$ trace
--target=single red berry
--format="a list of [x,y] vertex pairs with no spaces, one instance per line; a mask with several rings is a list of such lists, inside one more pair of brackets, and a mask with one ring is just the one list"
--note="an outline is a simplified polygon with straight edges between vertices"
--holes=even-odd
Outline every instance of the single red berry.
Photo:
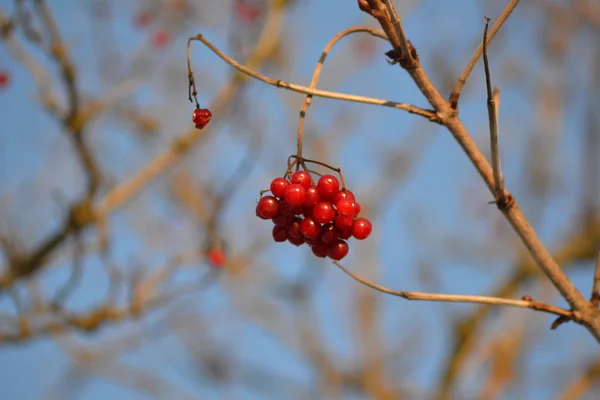
[[293,221],[289,226],[288,224],[287,230],[288,236],[295,238],[302,237],[302,235],[300,229],[300,220],[296,218]]
[[280,213],[286,216],[292,217],[299,214],[303,212],[303,206],[292,206],[285,201],[284,199],[280,199],[279,201],[280,209]]
[[271,219],[276,226],[286,227],[292,223],[293,222],[293,218],[291,215],[289,216],[282,214],[280,208],[280,213]]
[[322,241],[318,241],[317,243],[311,246],[311,249],[314,255],[321,258],[325,258],[327,255],[327,244],[323,243]]
[[270,219],[274,217],[278,214],[280,209],[278,201],[275,197],[271,196],[263,196],[259,201],[256,207],[256,213],[260,218],[265,219]]
[[289,236],[288,239],[289,242],[296,246],[299,246],[305,243],[305,239],[302,236],[296,237]]
[[350,228],[343,230],[338,230],[339,239],[347,240],[348,239],[351,237],[352,237],[352,229]]
[[323,242],[327,244],[336,242],[339,238],[339,234],[335,227],[332,223],[329,223],[322,226],[320,238]]
[[144,11],[140,11],[135,17],[135,19],[134,23],[138,28],[142,28],[148,26],[152,20],[153,18],[152,12],[145,10]]
[[371,222],[367,219],[363,218],[357,218],[354,222],[352,229],[352,234],[355,238],[359,240],[363,240],[367,238],[370,234],[372,230],[372,226]]
[[359,203],[355,202],[354,203],[354,216],[358,216],[361,210],[361,207]]
[[0,89],[3,89],[7,87],[10,82],[10,75],[8,71],[4,70],[0,70]]
[[354,201],[355,201],[355,196],[350,190],[344,189],[337,191],[333,198],[332,202],[335,204],[341,200],[344,199],[348,199]]
[[295,171],[291,178],[291,182],[294,184],[299,184],[301,185],[307,190],[311,187],[312,183],[310,174],[306,171]]
[[311,219],[312,217],[312,207],[303,206],[301,214],[306,218],[310,217]]
[[346,230],[351,228],[353,224],[354,220],[355,219],[351,216],[340,215],[336,215],[334,219],[334,224],[337,230],[340,231]]
[[283,197],[285,189],[286,189],[290,182],[286,179],[279,177],[273,180],[270,185],[270,189],[273,196],[280,198]]
[[193,113],[192,121],[197,129],[202,129],[208,124],[212,117],[212,113],[208,109],[204,109],[196,108]]
[[306,238],[305,236],[305,243],[306,243],[310,246],[316,245],[320,240],[319,237],[313,238]]
[[336,203],[336,208],[337,212],[339,215],[348,216],[354,216],[355,210],[355,202],[346,198],[341,200]]
[[306,198],[306,189],[302,185],[298,184],[291,184],[286,187],[284,194],[284,198],[287,203],[293,207],[298,206],[302,206]]
[[335,211],[332,204],[326,201],[319,201],[313,208],[312,214],[315,221],[319,223],[324,224],[331,222],[335,216]]
[[155,33],[155,34],[152,41],[154,46],[159,48],[164,46],[167,45],[171,38],[169,32],[165,30],[160,30]]
[[308,207],[314,207],[319,200],[320,200],[320,196],[318,190],[316,186],[312,186],[307,189],[306,194],[306,198],[304,202],[304,205]]
[[338,191],[339,187],[339,182],[337,178],[331,175],[324,175],[318,180],[317,186],[319,193],[323,199],[332,200],[335,195]]
[[214,267],[220,267],[224,266],[226,262],[226,258],[225,255],[223,251],[219,249],[211,248],[207,253],[207,259],[209,264]]
[[317,238],[321,231],[321,225],[314,220],[314,219],[309,217],[304,219],[300,222],[300,231],[305,238]]
[[239,20],[243,23],[250,24],[254,23],[260,15],[260,9],[248,3],[244,0],[236,0],[236,9],[238,16]]
[[327,254],[331,259],[336,260],[340,260],[344,258],[347,254],[349,249],[348,244],[343,240],[338,240],[335,242],[327,245]]
[[272,232],[273,239],[277,242],[283,242],[287,240],[288,238],[288,233],[286,228],[281,226],[274,226]]

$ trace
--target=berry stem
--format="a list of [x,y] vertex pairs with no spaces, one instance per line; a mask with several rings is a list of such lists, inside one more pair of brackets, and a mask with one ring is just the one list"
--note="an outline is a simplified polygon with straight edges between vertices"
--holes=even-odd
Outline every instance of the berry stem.
[[[301,158],[296,155],[291,155],[288,159],[288,166],[291,159],[295,159],[292,165],[301,163],[304,169],[310,172],[316,173],[308,169],[305,163],[313,163],[327,168],[331,170],[336,172],[339,176],[342,187],[342,189],[346,189],[345,183],[342,172],[341,173],[341,168],[336,168],[330,165],[320,161],[303,158]],[[321,174],[316,174],[319,175]]]
[[[344,37],[354,33],[363,32],[373,33],[363,27],[352,27],[342,31],[335,36],[327,43],[315,67],[309,89],[312,90],[316,89],[324,63],[328,55],[336,44]],[[297,135],[297,154],[298,158],[302,159],[302,152],[303,134],[304,122],[306,117],[306,113],[312,101],[313,95],[308,93],[299,112],[299,119]]]
[[191,65],[191,43],[193,39],[189,37],[187,45],[187,56],[188,78],[188,85],[189,83],[188,92],[188,98],[190,102],[195,102],[196,108],[199,109],[200,107],[197,98],[197,91],[194,77],[193,72]]

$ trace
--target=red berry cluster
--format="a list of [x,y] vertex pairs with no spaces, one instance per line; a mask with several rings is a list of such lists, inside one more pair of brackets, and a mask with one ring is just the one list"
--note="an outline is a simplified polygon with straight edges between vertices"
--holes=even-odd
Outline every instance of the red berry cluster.
[[367,239],[373,227],[368,219],[358,217],[361,207],[356,201],[352,192],[344,188],[340,189],[339,180],[333,175],[323,175],[314,186],[310,173],[306,171],[296,171],[291,177],[291,181],[284,178],[275,178],[271,183],[270,187],[271,195],[261,197],[256,208],[256,215],[262,219],[271,219],[275,225],[272,232],[273,237],[276,242],[288,241],[294,245],[299,246],[305,243],[309,245],[314,255],[323,258],[328,257],[334,260],[340,260],[347,255],[349,248],[346,240],[353,237],[359,240]]
[[212,114],[209,109],[204,109],[196,108],[193,113],[192,121],[197,129],[202,129],[208,124],[212,117]]

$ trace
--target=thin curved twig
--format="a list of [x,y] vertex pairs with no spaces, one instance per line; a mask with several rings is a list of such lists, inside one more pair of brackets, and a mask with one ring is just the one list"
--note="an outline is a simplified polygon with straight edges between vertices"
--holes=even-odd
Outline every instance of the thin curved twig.
[[201,34],[190,38],[201,42],[223,60],[242,73],[273,86],[308,95],[345,101],[389,107],[404,110],[413,114],[419,115],[435,122],[439,122],[439,118],[435,111],[423,109],[413,105],[395,102],[393,101],[368,97],[314,89],[280,80],[264,76],[249,68],[240,64],[225,54],[217,48]]
[[[452,108],[456,110],[458,106],[458,102],[462,89],[466,83],[467,79],[483,52],[483,44],[480,43],[458,80],[455,87],[450,96],[450,104]],[[496,21],[490,30],[485,44],[489,44],[504,23],[510,15],[519,2],[519,0],[511,0]]]
[[[356,26],[343,30],[332,38],[325,47],[314,70],[309,89],[315,89],[318,83],[323,65],[328,55],[336,44],[343,38],[351,34],[356,33],[365,32],[377,37],[388,40],[384,32],[367,26]],[[313,95],[308,93],[301,108],[300,113],[297,135],[297,155],[301,160],[302,156],[302,146],[304,122],[305,120],[307,110],[311,103]]]
[[488,117],[490,132],[490,139],[492,166],[494,175],[495,187],[495,198],[497,202],[506,202],[506,198],[504,198],[504,184],[501,169],[501,165],[499,151],[498,126],[498,111],[496,101],[499,97],[499,92],[497,86],[492,92],[491,76],[488,59],[487,50],[487,42],[488,30],[490,19],[486,17],[486,22],[483,37],[483,56],[487,96]]
[[378,291],[411,300],[450,302],[483,304],[500,305],[531,309],[559,316],[571,320],[575,317],[571,311],[543,303],[535,301],[529,298],[518,300],[495,297],[467,295],[442,294],[407,291],[398,291],[387,288],[370,281],[350,271],[338,262],[334,261],[333,263],[348,275],[360,283]]

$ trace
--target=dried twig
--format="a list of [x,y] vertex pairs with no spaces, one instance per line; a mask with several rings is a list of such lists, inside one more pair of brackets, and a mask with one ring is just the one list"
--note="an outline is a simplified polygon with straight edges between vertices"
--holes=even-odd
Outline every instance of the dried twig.
[[[504,196],[507,200],[505,206],[500,209],[527,248],[536,263],[574,310],[573,313],[576,317],[593,335],[600,343],[600,310],[590,308],[588,301],[568,278],[547,250],[539,238],[517,203],[509,192],[505,190]],[[495,194],[495,180],[492,168],[458,117],[457,113],[441,95],[421,66],[418,64],[407,71],[423,94],[434,108],[444,124],[461,146],[492,193]],[[400,40],[387,30],[386,31],[391,43],[396,44]]]
[[433,301],[483,304],[500,305],[531,309],[548,313],[570,320],[574,319],[573,312],[558,307],[535,301],[529,298],[519,300],[507,299],[495,297],[466,295],[442,294],[392,290],[372,282],[350,271],[337,261],[333,263],[347,274],[360,283],[381,292],[404,298],[408,300]]
[[[386,39],[385,34],[381,31],[368,27],[359,26],[346,29],[334,36],[325,47],[314,70],[309,89],[314,90],[317,86],[321,71],[326,58],[334,46],[344,37],[354,33],[365,32],[380,38]],[[301,108],[297,134],[297,154],[298,158],[302,159],[302,145],[304,124],[307,110],[311,103],[313,95],[308,93]]]
[[233,67],[242,73],[273,86],[312,96],[320,97],[352,102],[390,107],[407,111],[410,113],[419,115],[433,121],[437,121],[438,118],[435,112],[431,110],[426,110],[412,105],[394,102],[389,100],[353,95],[315,89],[311,89],[307,87],[298,85],[281,80],[272,78],[262,75],[255,71],[245,66],[238,63],[234,60],[226,55],[206,39],[203,35],[199,34],[191,39],[200,41],[218,56]]
[[495,200],[502,208],[506,201],[504,194],[504,184],[501,169],[498,139],[498,123],[497,119],[498,115],[497,105],[495,99],[499,97],[497,87],[492,94],[491,76],[488,62],[487,49],[487,36],[490,19],[486,17],[486,24],[484,29],[483,42],[483,57],[485,73],[487,94],[487,103],[490,134],[490,138],[492,165],[495,183]]
[[590,302],[596,306],[600,303],[600,293],[599,295],[600,287],[600,247],[599,247],[596,258],[596,263],[594,277],[592,292],[590,299]]
[[[474,54],[472,56],[460,77],[459,78],[455,87],[451,94],[449,99],[451,107],[456,110],[458,106],[459,97],[468,77],[476,64],[483,51],[483,43],[480,43]],[[511,0],[500,15],[490,30],[486,45],[490,43],[496,34],[515,8],[519,2],[519,0]]]

